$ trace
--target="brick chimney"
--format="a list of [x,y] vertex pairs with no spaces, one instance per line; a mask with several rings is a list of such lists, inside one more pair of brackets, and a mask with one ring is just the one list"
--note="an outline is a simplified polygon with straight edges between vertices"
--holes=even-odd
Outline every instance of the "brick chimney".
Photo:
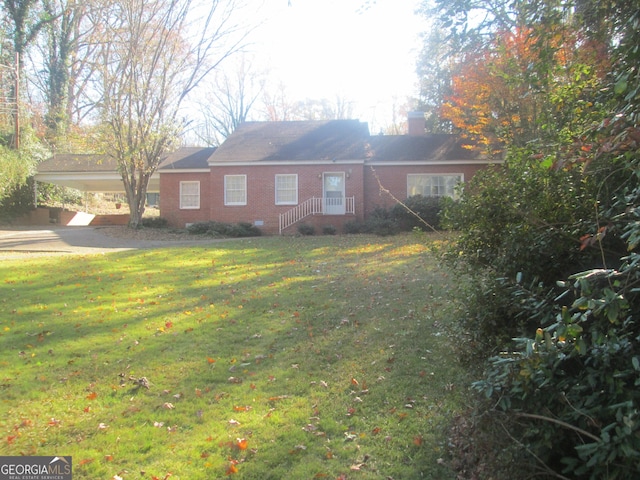
[[408,112],[408,116],[407,120],[408,124],[408,135],[413,136],[421,136],[425,135],[425,131],[426,123],[424,112],[416,111]]

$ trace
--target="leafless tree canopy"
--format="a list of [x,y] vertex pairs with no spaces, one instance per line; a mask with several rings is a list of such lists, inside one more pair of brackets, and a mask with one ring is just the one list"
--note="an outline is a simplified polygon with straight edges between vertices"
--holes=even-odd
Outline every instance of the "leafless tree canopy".
[[201,3],[190,0],[117,0],[98,11],[93,21],[95,30],[101,32],[102,41],[94,63],[100,83],[95,86],[96,102],[99,107],[101,128],[100,137],[104,152],[117,159],[131,211],[130,226],[137,227],[144,212],[145,198],[149,179],[159,165],[165,153],[175,144],[183,126],[177,117],[181,104],[192,90],[225,59],[240,49],[245,36],[240,26],[233,23],[236,1],[208,0]]
[[254,71],[249,61],[243,56],[235,69],[230,73],[224,72],[216,75],[214,80],[208,87],[209,96],[198,104],[203,118],[202,123],[196,127],[195,132],[199,140],[210,146],[218,146],[242,123],[247,120],[264,87],[264,78],[258,73]]

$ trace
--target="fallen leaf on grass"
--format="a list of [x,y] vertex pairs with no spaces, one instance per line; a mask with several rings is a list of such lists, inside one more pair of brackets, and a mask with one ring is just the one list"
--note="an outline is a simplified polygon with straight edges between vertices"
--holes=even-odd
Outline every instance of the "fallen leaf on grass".
[[357,435],[347,432],[345,432],[345,441],[352,441],[356,439],[357,437]]
[[97,393],[95,392],[90,392],[86,397],[86,399],[91,400],[95,400],[97,397]]
[[289,451],[290,456],[291,455],[296,454],[307,449],[308,448],[304,445],[301,444],[297,445],[296,445],[293,450]]
[[234,419],[230,419],[228,422],[230,425],[234,426],[238,426],[240,425],[240,421],[239,423],[238,421]]
[[237,463],[237,461],[232,461],[226,471],[226,475],[230,475],[234,474],[238,472],[238,469],[236,465]]
[[247,411],[251,410],[251,406],[235,406],[233,407],[234,411],[238,412]]
[[243,438],[237,438],[236,441],[235,445],[239,450],[243,450],[247,449],[248,445],[248,443],[247,439]]
[[289,398],[289,396],[287,395],[281,395],[277,396],[274,396],[269,398],[269,401],[273,402],[274,401],[278,401]]
[[167,402],[163,404],[163,408],[168,409],[170,410],[175,408],[175,406],[171,403]]
[[95,460],[93,458],[89,458],[87,459],[83,459],[79,461],[79,465],[86,465],[91,463]]

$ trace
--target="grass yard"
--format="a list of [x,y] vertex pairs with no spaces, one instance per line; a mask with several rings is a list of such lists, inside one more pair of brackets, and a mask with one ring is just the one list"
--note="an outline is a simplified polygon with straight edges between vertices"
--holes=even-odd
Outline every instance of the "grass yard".
[[444,237],[408,235],[388,238],[352,236],[250,239],[216,243],[208,247],[173,248],[90,256],[64,256],[1,262],[0,272],[0,455],[73,455],[74,479],[209,479],[230,477],[246,479],[444,479],[456,477],[447,467],[446,434],[452,416],[465,409],[467,376],[455,358],[453,326],[457,310],[448,293],[456,280],[438,265],[436,253]]

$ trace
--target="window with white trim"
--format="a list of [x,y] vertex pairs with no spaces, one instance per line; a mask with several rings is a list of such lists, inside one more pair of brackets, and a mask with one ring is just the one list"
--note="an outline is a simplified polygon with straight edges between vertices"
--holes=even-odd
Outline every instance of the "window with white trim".
[[200,181],[180,181],[180,209],[200,209]]
[[407,174],[407,198],[416,195],[421,195],[427,197],[441,197],[446,196],[454,198],[456,196],[455,187],[462,182],[462,174],[435,175],[431,174]]
[[297,205],[298,201],[298,174],[275,174],[275,205]]
[[224,204],[228,206],[239,206],[247,204],[247,175],[225,175],[224,180]]

